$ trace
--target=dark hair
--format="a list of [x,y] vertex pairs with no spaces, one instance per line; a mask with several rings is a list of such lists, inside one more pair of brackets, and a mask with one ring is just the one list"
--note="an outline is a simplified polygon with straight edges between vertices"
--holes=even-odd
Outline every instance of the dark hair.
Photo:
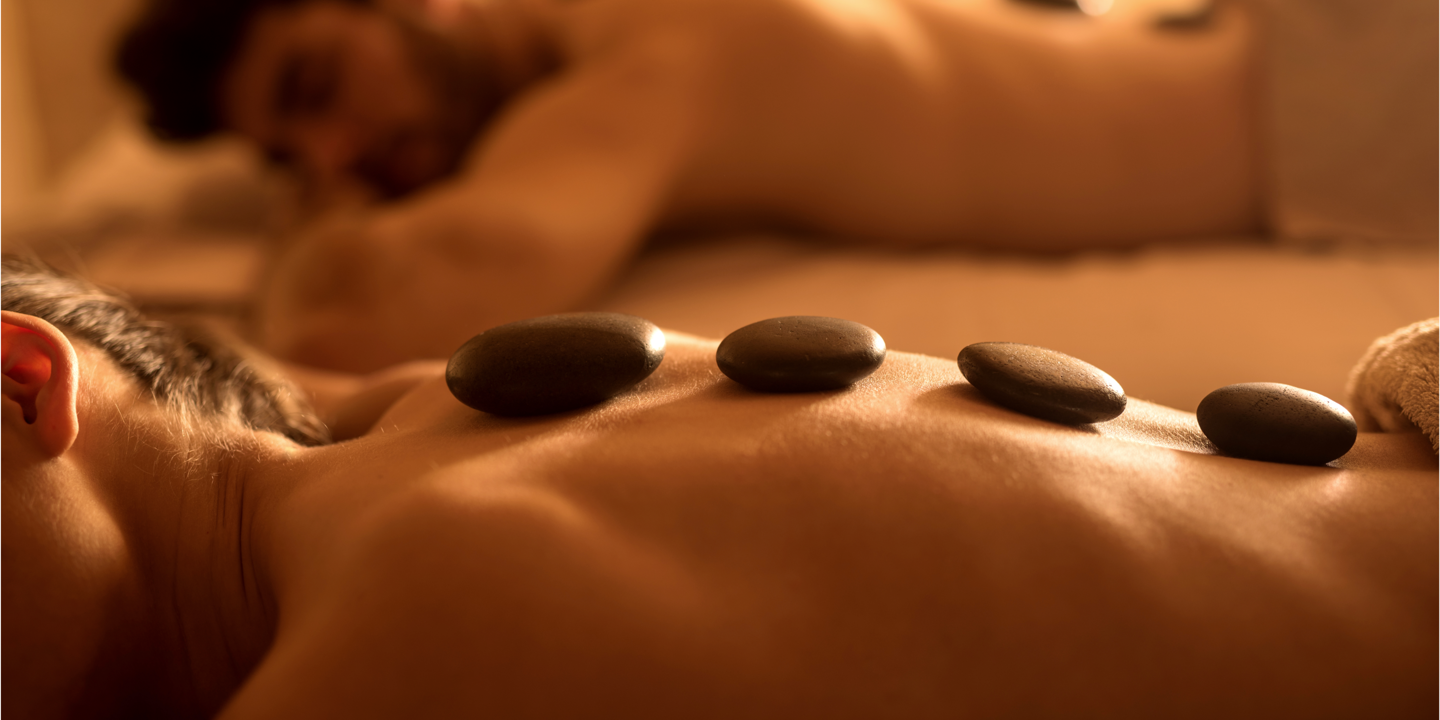
[[189,414],[235,422],[249,429],[279,433],[305,446],[329,443],[329,434],[300,392],[285,380],[259,372],[243,352],[200,328],[161,322],[147,318],[129,302],[82,279],[66,276],[39,261],[6,255],[0,277],[0,305],[3,309],[42,318],[73,338],[81,339],[104,351],[160,402]]
[[114,56],[114,65],[121,77],[139,91],[148,109],[146,123],[156,136],[170,141],[194,141],[222,130],[218,93],[224,76],[256,14],[267,8],[294,4],[308,0],[149,0],[143,12],[122,36]]

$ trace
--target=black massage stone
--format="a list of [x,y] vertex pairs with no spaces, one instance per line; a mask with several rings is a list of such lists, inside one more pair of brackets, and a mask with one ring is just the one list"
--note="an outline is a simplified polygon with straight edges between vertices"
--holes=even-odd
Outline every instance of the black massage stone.
[[1341,405],[1318,393],[1278,383],[1244,383],[1226,386],[1212,392],[1203,399],[1196,411],[1198,423],[1205,434],[1224,454],[1245,459],[1295,464],[1320,465],[1336,459],[1348,452],[1357,439],[1357,425],[1351,414]]
[[655,325],[639,317],[614,313],[589,312],[543,316],[498,326],[470,339],[453,354],[446,369],[446,384],[457,399],[475,409],[501,416],[533,416],[573,410],[605,401],[635,386],[657,368],[664,357],[666,341],[663,332]]
[[1111,376],[1091,365],[1068,355],[1038,346],[1005,342],[986,342],[968,345],[959,353],[958,364],[963,376],[986,398],[1011,410],[1045,420],[1071,425],[1101,422],[1117,417],[1125,410],[1127,398],[1122,388]]
[[826,391],[845,388],[874,372],[885,359],[886,347],[881,336],[869,327],[848,320],[815,316],[791,316],[768,319],[748,325],[729,334],[720,344],[716,356],[717,365],[726,376],[751,390],[776,393]]

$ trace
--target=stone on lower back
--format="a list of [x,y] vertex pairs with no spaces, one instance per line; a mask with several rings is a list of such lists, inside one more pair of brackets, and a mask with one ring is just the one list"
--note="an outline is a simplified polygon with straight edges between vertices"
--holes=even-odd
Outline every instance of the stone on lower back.
[[1202,431],[1224,454],[1247,459],[1296,464],[1319,465],[1336,459],[1348,452],[1357,439],[1357,425],[1348,410],[1323,395],[1284,384],[1264,382],[1235,384],[1220,388],[1206,396],[1197,408],[1196,415]]

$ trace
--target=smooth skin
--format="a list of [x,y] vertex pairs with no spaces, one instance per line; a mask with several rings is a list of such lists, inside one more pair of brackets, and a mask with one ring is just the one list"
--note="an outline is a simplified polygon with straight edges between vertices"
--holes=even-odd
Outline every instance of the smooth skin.
[[40,341],[7,345],[6,365],[54,369],[7,386],[4,411],[5,709],[25,717],[55,717],[75,698],[160,716],[285,717],[950,717],[956,716],[1255,717],[1403,717],[1433,710],[1437,649],[1436,458],[1421,434],[1362,434],[1354,450],[1328,467],[1287,466],[1213,456],[1190,414],[1135,400],[1116,422],[1067,428],[1012,413],[983,401],[949,360],[892,352],[878,372],[844,392],[763,396],[738,388],[713,366],[714,342],[673,334],[663,366],[633,392],[590,410],[525,420],[491,418],[461,405],[446,392],[439,364],[407,369],[415,383],[358,439],[304,450],[275,435],[190,426],[158,409],[97,352],[36,319],[7,312],[5,320]]
[[[343,370],[374,370],[406,359],[446,356],[480,327],[582,306],[599,293],[652,234],[735,227],[782,228],[850,241],[904,247],[945,243],[1029,250],[1065,250],[1254,231],[1260,210],[1251,89],[1251,22],[1241,8],[1228,3],[1203,30],[1164,32],[1136,19],[1098,20],[992,0],[380,0],[374,9],[318,0],[266,11],[255,21],[222,89],[229,127],[294,164],[318,186],[334,189],[359,181],[421,188],[397,203],[330,219],[299,240],[278,265],[261,307],[260,340],[282,358]],[[488,119],[468,149],[448,123],[457,116]],[[311,70],[297,92],[283,81],[294,62]],[[444,78],[468,78],[470,93],[438,94]],[[418,57],[452,57],[453,73],[441,73]],[[464,153],[456,174],[442,181],[447,156]]]

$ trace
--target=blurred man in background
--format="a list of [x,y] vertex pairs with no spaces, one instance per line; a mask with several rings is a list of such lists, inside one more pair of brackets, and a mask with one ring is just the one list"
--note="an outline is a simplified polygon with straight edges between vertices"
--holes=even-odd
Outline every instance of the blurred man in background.
[[150,124],[160,136],[185,140],[228,131],[248,138],[306,179],[315,196],[396,200],[321,222],[292,246],[273,276],[261,308],[261,341],[283,357],[331,367],[369,369],[412,356],[445,356],[478,327],[584,305],[655,232],[740,227],[783,228],[894,247],[949,243],[1043,250],[1122,245],[1165,238],[1253,231],[1261,222],[1248,17],[1227,5],[1197,29],[1159,29],[1146,22],[1101,22],[1004,3],[931,0],[585,0],[376,0],[361,3],[336,0],[157,0],[128,34],[118,65],[148,101]]

